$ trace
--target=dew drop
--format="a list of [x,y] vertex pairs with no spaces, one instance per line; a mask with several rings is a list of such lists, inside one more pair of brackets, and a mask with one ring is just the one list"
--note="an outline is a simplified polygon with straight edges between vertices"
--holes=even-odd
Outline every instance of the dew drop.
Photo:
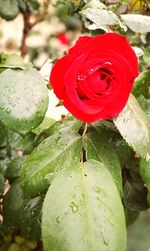
[[78,206],[74,201],[70,203],[70,206],[73,213],[76,213],[78,210]]
[[57,215],[56,222],[59,224],[61,222],[62,218],[61,213],[58,217]]

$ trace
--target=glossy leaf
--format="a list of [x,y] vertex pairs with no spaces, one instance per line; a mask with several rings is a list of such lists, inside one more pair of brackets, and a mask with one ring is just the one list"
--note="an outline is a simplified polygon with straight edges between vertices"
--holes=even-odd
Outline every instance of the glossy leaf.
[[130,97],[124,109],[123,110],[115,120],[114,118],[114,122],[116,126],[120,132],[122,136],[131,147],[139,154],[144,158],[149,159],[150,159],[150,131],[149,122],[147,119],[145,114],[134,97],[131,94]]
[[46,130],[50,127],[54,125],[56,122],[54,119],[47,117],[45,117],[40,125],[31,131],[37,135],[41,134],[42,132]]
[[44,140],[46,138],[55,133],[62,132],[60,133],[67,132],[78,132],[82,126],[83,124],[83,122],[73,117],[67,117],[69,118],[63,121],[58,121],[55,123],[54,123],[51,125],[46,129],[41,132],[38,136],[36,140],[36,144],[38,144]]
[[24,134],[36,127],[41,123],[45,114],[48,104],[48,93],[45,84],[43,80],[39,74],[35,69],[30,69],[26,71],[19,70],[7,69],[0,74],[0,119],[6,126],[20,134]]
[[40,193],[45,192],[52,180],[55,176],[57,172],[58,172],[63,168],[67,166],[74,158],[79,161],[81,149],[81,139],[80,135],[70,132],[62,133],[57,133],[44,140],[32,153],[27,159],[24,163],[21,169],[20,176],[21,174],[21,182],[24,192],[26,196],[35,196]]
[[49,189],[44,202],[42,222],[42,232],[44,247],[45,251],[53,250],[54,251],[97,251],[101,250],[106,251],[110,250],[113,251],[126,251],[126,235],[124,214],[122,204],[117,190],[113,180],[109,172],[101,163],[94,160],[91,160],[82,164],[72,163],[68,168],[64,170],[54,179],[52,184]]
[[111,136],[108,129],[107,131],[104,127],[98,130],[94,129],[89,133],[87,133],[83,139],[83,142],[84,148],[86,152],[86,158],[89,159],[94,159],[99,161],[103,163],[105,166],[110,172],[112,176],[121,195],[122,195],[122,183],[121,168],[119,160],[117,155],[114,149],[113,145],[111,141]]

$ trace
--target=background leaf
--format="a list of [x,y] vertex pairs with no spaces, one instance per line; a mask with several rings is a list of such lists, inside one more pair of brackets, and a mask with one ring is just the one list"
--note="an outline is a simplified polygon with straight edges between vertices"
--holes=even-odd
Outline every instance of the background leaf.
[[0,16],[8,21],[14,19],[17,15],[19,11],[18,5],[18,1],[16,0],[0,0]]
[[4,178],[2,174],[0,172],[0,198],[1,198],[4,192],[5,179]]
[[150,17],[148,16],[137,14],[124,14],[122,15],[121,16],[121,17],[124,22],[132,31],[140,33],[145,33],[150,32]]
[[149,46],[144,49],[144,53],[143,57],[144,61],[149,68],[150,66],[150,46]]
[[92,22],[95,25],[89,25],[88,29],[99,29],[103,27],[105,27],[111,25],[117,24],[119,21],[118,17],[112,11],[99,9],[92,8],[94,9],[89,8],[81,10],[81,13],[83,16],[84,17]]
[[111,175],[103,165],[97,161],[91,160],[80,165],[75,163],[70,165],[67,169],[63,170],[54,180],[45,198],[43,210],[42,233],[45,251],[53,250],[54,251],[72,251],[76,250],[81,251],[97,251],[101,250],[105,251],[109,250],[114,251],[125,251],[126,247],[126,236],[124,216],[123,210],[120,198]]
[[140,173],[144,183],[148,190],[148,202],[150,206],[150,161],[146,161],[145,159],[141,159],[140,166]]
[[7,226],[10,231],[19,230],[23,233],[26,238],[35,239],[39,239],[40,237],[40,215],[42,203],[43,201],[41,197],[39,196],[35,198],[31,199],[24,199],[22,190],[19,182],[17,178],[12,184],[9,190],[6,194],[4,198],[3,209],[4,222],[4,226]]

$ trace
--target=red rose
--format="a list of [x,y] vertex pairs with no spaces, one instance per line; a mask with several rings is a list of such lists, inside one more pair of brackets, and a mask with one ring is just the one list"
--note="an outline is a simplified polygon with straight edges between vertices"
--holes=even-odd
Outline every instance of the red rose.
[[79,38],[76,43],[75,46],[70,49],[68,54],[57,61],[52,70],[50,78],[50,82],[57,97],[62,100],[65,107],[77,118],[85,122],[92,122],[98,120],[111,119],[117,116],[121,111],[125,105],[132,90],[134,80],[138,74],[138,67],[137,58],[133,50],[124,36],[112,33],[109,33],[101,35],[95,37],[85,36]]

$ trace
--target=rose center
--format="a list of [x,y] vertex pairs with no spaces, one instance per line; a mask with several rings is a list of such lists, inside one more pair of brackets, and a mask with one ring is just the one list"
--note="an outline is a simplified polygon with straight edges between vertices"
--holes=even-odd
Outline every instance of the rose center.
[[109,69],[105,68],[100,68],[100,66],[97,70],[97,67],[94,71],[94,69],[90,69],[87,74],[79,74],[77,80],[77,87],[76,85],[77,91],[81,99],[90,99],[94,96],[95,97],[96,95],[100,96],[107,93],[111,85],[112,76],[112,72]]

